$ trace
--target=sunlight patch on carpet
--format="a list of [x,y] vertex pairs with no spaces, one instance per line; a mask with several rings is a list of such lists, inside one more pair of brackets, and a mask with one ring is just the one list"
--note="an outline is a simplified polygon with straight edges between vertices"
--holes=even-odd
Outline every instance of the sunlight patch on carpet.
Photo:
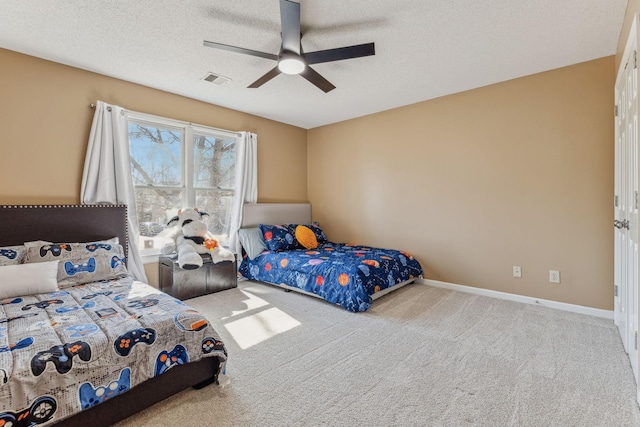
[[225,327],[241,349],[246,349],[294,328],[302,324],[281,310],[274,307],[246,317],[227,323]]

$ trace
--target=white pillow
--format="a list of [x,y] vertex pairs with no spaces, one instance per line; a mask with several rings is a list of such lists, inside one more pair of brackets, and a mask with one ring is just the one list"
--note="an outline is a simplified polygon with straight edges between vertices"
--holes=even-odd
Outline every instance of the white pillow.
[[53,292],[58,291],[58,284],[57,280],[58,266],[59,260],[39,263],[11,265],[0,267],[0,299],[5,299],[14,297]]

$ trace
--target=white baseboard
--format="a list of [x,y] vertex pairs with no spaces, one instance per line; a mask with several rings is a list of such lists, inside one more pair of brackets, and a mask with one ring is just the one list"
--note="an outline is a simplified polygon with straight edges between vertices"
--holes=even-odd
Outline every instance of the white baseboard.
[[508,293],[486,289],[467,286],[427,279],[416,279],[416,283],[420,283],[435,287],[453,290],[468,293],[513,301],[523,303],[542,306],[571,312],[590,315],[592,316],[614,320],[614,315],[613,311],[600,309],[589,307],[542,299]]

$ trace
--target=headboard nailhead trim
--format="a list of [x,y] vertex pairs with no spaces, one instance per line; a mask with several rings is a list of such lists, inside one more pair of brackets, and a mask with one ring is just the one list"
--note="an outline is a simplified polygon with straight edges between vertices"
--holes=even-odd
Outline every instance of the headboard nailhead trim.
[[[128,217],[128,206],[125,204],[106,204],[70,204],[48,205],[0,205],[0,209],[9,209],[18,208],[25,209],[23,208],[36,209],[59,208],[125,208],[125,216]],[[125,221],[125,237],[127,242],[129,241],[128,226],[128,221]]]

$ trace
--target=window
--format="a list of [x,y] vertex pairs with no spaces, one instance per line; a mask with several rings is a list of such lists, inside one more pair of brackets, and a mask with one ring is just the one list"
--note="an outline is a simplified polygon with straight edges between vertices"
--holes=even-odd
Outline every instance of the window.
[[236,134],[219,130],[131,112],[128,119],[128,130],[132,173],[140,235],[140,247],[144,255],[157,254],[169,232],[166,224],[182,207],[196,207],[209,214],[208,229],[224,245],[228,244],[229,227],[235,188]]

